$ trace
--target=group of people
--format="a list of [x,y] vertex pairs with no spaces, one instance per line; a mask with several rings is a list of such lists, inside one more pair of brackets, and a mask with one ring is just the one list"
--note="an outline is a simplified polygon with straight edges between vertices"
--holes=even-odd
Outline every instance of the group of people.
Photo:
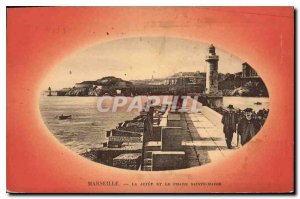
[[257,133],[260,130],[266,119],[269,111],[265,109],[260,110],[256,113],[252,108],[247,108],[242,111],[243,110],[240,110],[236,111],[232,104],[227,107],[227,111],[223,112],[222,122],[224,126],[223,127],[223,131],[225,135],[226,143],[228,148],[231,149],[233,148],[231,144],[232,142],[233,135],[234,133],[238,133],[238,138],[237,142],[239,142],[239,135],[241,138],[241,144],[243,145],[250,141]]

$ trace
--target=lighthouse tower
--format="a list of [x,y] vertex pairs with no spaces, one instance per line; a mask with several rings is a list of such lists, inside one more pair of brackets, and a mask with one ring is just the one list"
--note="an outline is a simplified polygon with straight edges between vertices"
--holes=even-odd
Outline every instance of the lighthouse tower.
[[208,66],[206,74],[206,94],[211,95],[217,95],[219,94],[218,89],[218,65],[219,57],[215,52],[215,47],[211,44],[208,49],[209,53],[206,57],[205,61],[208,63]]

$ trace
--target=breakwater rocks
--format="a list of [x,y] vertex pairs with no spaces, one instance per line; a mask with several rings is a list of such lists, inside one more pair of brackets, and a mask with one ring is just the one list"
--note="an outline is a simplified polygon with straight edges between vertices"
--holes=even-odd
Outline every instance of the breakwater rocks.
[[[137,170],[141,169],[143,156],[143,150],[144,144],[147,140],[151,139],[153,132],[153,126],[157,126],[160,124],[162,116],[164,115],[166,111],[162,111],[161,106],[156,106],[151,108],[149,112],[142,111],[140,115],[131,120],[127,120],[121,123],[114,129],[110,130],[106,132],[106,136],[107,142],[102,143],[103,147],[90,149],[86,152],[81,154],[83,156],[93,161],[104,164],[110,166],[127,169],[133,170]],[[168,105],[163,105],[166,107]]]
[[[179,113],[178,110],[174,112],[169,111],[171,109],[166,109],[167,111],[162,111],[161,107],[167,105],[162,105],[149,108],[153,111],[145,112],[141,112],[140,116],[137,117],[119,124],[115,129],[106,132],[107,142],[103,143],[103,147],[91,149],[81,155],[93,161],[113,167],[125,169],[145,171],[155,171],[174,170],[186,168],[193,166],[199,166],[198,161],[191,164],[188,158],[191,156],[190,147],[182,144],[185,141],[190,138],[188,131],[183,129],[182,122],[185,123],[185,117],[183,113]],[[134,125],[136,129],[132,129]]]

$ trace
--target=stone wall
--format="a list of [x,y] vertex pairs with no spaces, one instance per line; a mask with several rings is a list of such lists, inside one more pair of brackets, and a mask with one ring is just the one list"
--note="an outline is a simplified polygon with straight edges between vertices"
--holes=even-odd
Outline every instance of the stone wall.
[[152,152],[152,159],[153,163],[152,164],[152,171],[173,170],[185,168],[185,152],[181,151],[154,151],[156,152]]
[[113,166],[116,167],[121,168],[134,170],[138,170],[141,164],[141,153],[132,153],[130,154],[122,154],[118,156],[113,159]]
[[222,115],[221,114],[206,106],[203,106],[202,108],[202,112],[205,117],[211,121],[209,122],[211,122],[216,126],[221,129],[223,128],[223,124],[221,123],[222,117]]

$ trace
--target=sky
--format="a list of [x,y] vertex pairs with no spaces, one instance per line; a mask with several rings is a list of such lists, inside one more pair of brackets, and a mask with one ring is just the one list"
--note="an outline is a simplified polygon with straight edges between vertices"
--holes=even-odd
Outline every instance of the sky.
[[[205,61],[205,57],[208,53],[209,43],[203,43],[196,41],[177,38],[165,37],[135,37],[116,40],[102,43],[98,43],[91,47],[84,49],[80,52],[69,56],[64,59],[49,72],[44,81],[42,87],[46,88],[50,87],[55,90],[67,87],[73,87],[76,83],[88,80],[96,80],[106,76],[113,76],[128,80],[149,79],[153,76],[155,78],[163,78],[178,72],[193,72],[195,71],[206,72],[207,63]],[[219,72],[224,73],[235,73],[241,71],[243,61],[228,52],[218,48],[217,44],[213,44],[216,48],[216,54],[219,55]]]

